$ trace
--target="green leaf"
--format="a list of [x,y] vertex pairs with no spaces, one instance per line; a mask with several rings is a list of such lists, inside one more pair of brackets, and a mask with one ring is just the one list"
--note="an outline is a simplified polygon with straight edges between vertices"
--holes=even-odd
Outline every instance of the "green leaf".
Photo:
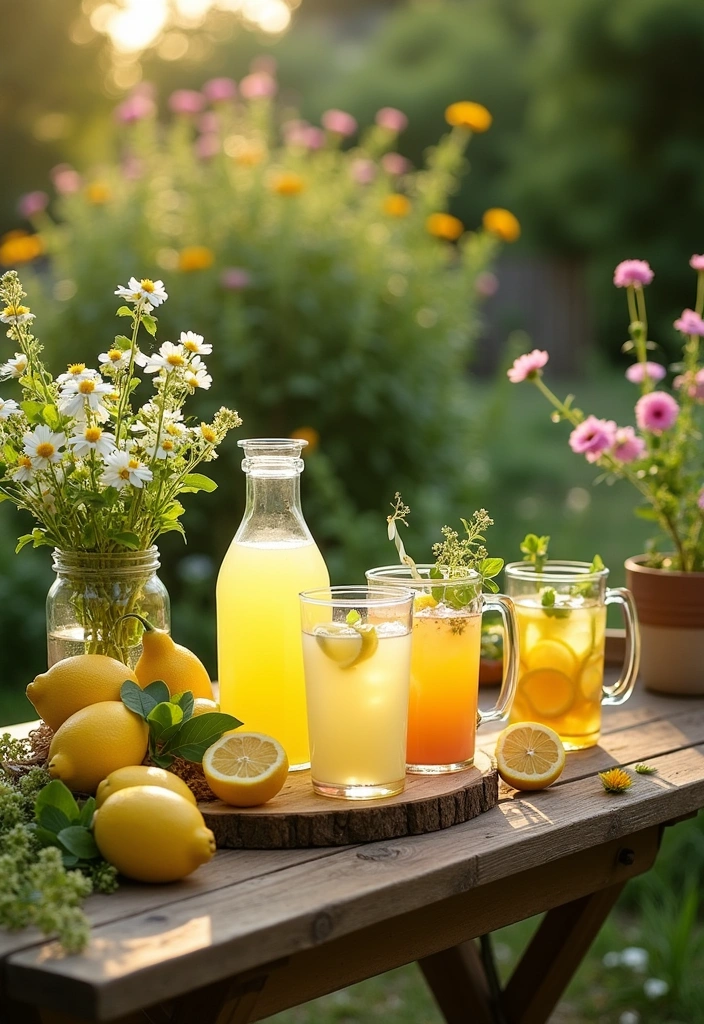
[[194,697],[192,691],[184,691],[184,692],[176,694],[171,697],[171,702],[177,704],[181,709],[183,713],[183,723],[192,717],[194,705]]
[[556,598],[556,593],[554,589],[550,587],[547,587],[543,589],[541,596],[541,605],[545,608],[550,608],[554,607]]
[[199,764],[206,750],[226,732],[241,726],[242,722],[230,715],[214,712],[201,715],[191,719],[183,724],[176,738],[170,742],[164,752]]
[[138,550],[140,546],[140,539],[136,534],[129,532],[126,532],[115,535],[111,535],[111,539],[117,543],[131,550]]
[[144,690],[154,701],[156,705],[164,702],[168,702],[171,698],[170,692],[168,686],[162,680],[155,680],[146,686]]
[[158,767],[166,769],[173,763],[174,759],[173,755],[153,750],[150,754],[151,761]]
[[605,567],[604,563],[600,555],[596,554],[593,559],[590,568],[591,573],[601,572]]
[[134,311],[130,306],[123,305],[116,310],[116,316],[121,317],[134,316]]
[[[169,702],[165,702],[156,705],[146,718],[151,732],[156,742],[160,742],[166,732],[171,730],[173,726],[179,726],[183,720],[183,712],[179,706]],[[170,733],[169,738],[174,734]]]
[[65,784],[56,778],[41,789],[35,801],[35,818],[46,827],[50,827],[40,820],[40,815],[45,808],[52,808],[64,815],[67,820],[67,825],[79,820],[80,811],[74,796]]
[[491,593],[498,593],[500,588],[492,578],[485,577],[483,583],[483,588]]
[[30,424],[38,424],[44,422],[43,413],[45,407],[44,403],[33,401],[26,401],[19,404],[25,414]]
[[443,579],[443,574],[439,567],[436,565],[430,569],[429,573],[429,577],[433,579]]
[[121,687],[120,694],[123,704],[130,710],[146,720],[151,711],[157,706],[158,702],[148,691],[148,689],[142,689],[138,684],[131,680],[126,680]]
[[61,418],[57,408],[49,404],[45,404],[42,414],[44,422],[53,430],[57,430],[60,424]]
[[189,474],[184,477],[180,489],[183,492],[188,492],[195,493],[199,491],[203,491],[210,493],[217,489],[217,484],[209,478],[201,474]]
[[155,336],[157,331],[157,320],[149,314],[143,312],[141,320],[144,327],[151,336]]
[[22,549],[33,541],[33,537],[32,534],[26,534],[18,538],[18,542],[15,548],[15,553],[19,553]]
[[123,335],[116,335],[114,339],[114,343],[115,347],[121,351],[125,351],[131,348],[131,339]]
[[658,516],[654,509],[647,506],[638,506],[633,510],[636,516],[642,519],[650,521],[658,521]]
[[43,847],[48,846],[61,846],[58,842],[56,833],[40,826],[34,823],[32,823],[27,826],[33,833]]
[[78,824],[86,828],[90,828],[92,824],[93,816],[95,812],[96,802],[94,797],[89,797],[84,803],[81,808],[78,820]]
[[91,860],[101,856],[92,834],[88,829],[80,825],[76,825],[61,830],[58,834],[57,838],[70,855],[76,856],[80,860]]
[[72,820],[62,811],[56,807],[48,805],[36,812],[37,821],[41,827],[55,834],[72,825]]
[[500,573],[503,568],[504,562],[502,558],[486,558],[478,565],[477,569],[484,578],[484,579],[494,577]]

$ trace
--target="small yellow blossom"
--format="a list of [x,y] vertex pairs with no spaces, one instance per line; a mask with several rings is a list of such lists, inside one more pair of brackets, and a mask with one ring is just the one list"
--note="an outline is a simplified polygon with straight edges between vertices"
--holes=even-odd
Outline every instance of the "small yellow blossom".
[[270,183],[271,190],[282,196],[294,196],[299,194],[305,189],[305,182],[301,176],[293,172],[282,172],[273,176]]
[[79,376],[85,371],[86,367],[86,363],[75,363],[73,364],[69,364],[67,370],[68,373],[75,376]]
[[39,235],[17,230],[5,234],[0,242],[0,265],[11,266],[30,262],[43,253],[44,249],[43,241]]
[[520,236],[521,232],[520,223],[513,213],[508,210],[501,208],[492,208],[485,211],[482,220],[483,225],[486,231],[497,236],[507,243],[515,242]]
[[101,428],[97,426],[88,426],[84,432],[84,437],[86,441],[94,443],[100,440],[103,432]]
[[110,186],[104,182],[97,181],[89,184],[86,188],[86,197],[89,203],[93,205],[103,205],[109,201],[112,197],[112,192]]
[[80,381],[78,385],[78,390],[81,394],[88,395],[93,393],[96,388],[96,382],[91,378],[87,378]]
[[454,241],[458,239],[464,231],[464,225],[458,218],[446,213],[439,212],[430,215],[426,221],[426,229],[432,235],[450,241]]
[[295,439],[300,439],[307,442],[307,446],[304,450],[304,453],[308,454],[315,451],[319,447],[320,437],[319,432],[314,428],[310,426],[303,426],[292,432],[291,437]]
[[178,267],[180,271],[189,272],[207,269],[213,264],[215,257],[213,251],[205,245],[196,245],[184,248],[179,252]]
[[452,104],[446,108],[445,117],[448,124],[454,127],[461,127],[466,128],[476,133],[486,132],[491,126],[493,119],[491,114],[486,107],[478,103],[469,101],[460,101]]
[[621,793],[628,789],[632,784],[632,779],[628,772],[621,768],[617,767],[599,773],[599,777],[603,785],[606,792],[613,793]]
[[49,459],[53,456],[56,450],[54,445],[49,442],[41,442],[35,448],[37,458]]
[[203,437],[208,443],[213,444],[216,442],[217,436],[213,427],[201,421],[200,427],[200,431]]
[[402,218],[407,216],[410,212],[411,208],[411,203],[407,196],[400,193],[392,193],[384,198],[383,205],[383,209],[386,214],[390,216]]

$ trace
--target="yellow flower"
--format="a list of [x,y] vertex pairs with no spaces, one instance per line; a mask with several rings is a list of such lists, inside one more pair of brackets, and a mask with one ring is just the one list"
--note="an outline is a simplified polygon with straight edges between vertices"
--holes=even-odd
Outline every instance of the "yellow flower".
[[426,229],[432,235],[450,241],[455,241],[461,236],[464,230],[464,225],[458,218],[446,213],[439,212],[430,215],[426,221]]
[[32,235],[19,229],[5,234],[0,242],[0,264],[7,266],[15,265],[29,262],[43,253],[44,247],[41,237],[36,234]]
[[200,245],[186,247],[179,252],[178,263],[178,269],[185,272],[189,272],[201,270],[209,268],[214,262],[214,254],[212,250],[206,246]]
[[89,184],[86,189],[86,197],[89,203],[96,205],[102,205],[108,202],[112,197],[110,186],[103,182],[97,181]]
[[478,103],[469,101],[460,101],[452,104],[446,108],[445,117],[447,123],[454,127],[464,127],[476,133],[484,132],[490,128],[493,119],[491,114],[486,107]]
[[410,201],[405,195],[398,193],[392,193],[384,198],[383,205],[384,212],[390,216],[402,218],[407,216],[411,209],[411,205]]
[[200,427],[200,431],[203,437],[208,443],[213,444],[217,441],[217,436],[213,427],[201,421]]
[[303,450],[306,455],[316,450],[319,446],[320,436],[318,432],[315,428],[308,426],[304,426],[292,431],[291,437],[307,441],[307,447]]
[[513,213],[508,210],[501,208],[492,208],[485,211],[482,220],[483,225],[486,231],[495,235],[508,243],[514,242],[520,237],[521,231],[520,223]]
[[622,793],[632,785],[632,778],[625,770],[617,767],[598,773],[606,792],[613,793]]
[[282,172],[271,178],[270,188],[276,193],[282,196],[292,196],[297,195],[303,191],[305,187],[305,183],[301,176],[293,172]]

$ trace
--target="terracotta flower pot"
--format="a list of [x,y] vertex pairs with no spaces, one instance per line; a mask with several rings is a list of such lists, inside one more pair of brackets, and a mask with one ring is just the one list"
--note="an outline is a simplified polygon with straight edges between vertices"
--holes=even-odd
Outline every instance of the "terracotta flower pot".
[[641,674],[648,690],[673,694],[704,695],[704,572],[686,572],[658,570],[646,566],[647,556],[640,555],[626,560],[627,586],[634,596],[638,612],[641,638]]

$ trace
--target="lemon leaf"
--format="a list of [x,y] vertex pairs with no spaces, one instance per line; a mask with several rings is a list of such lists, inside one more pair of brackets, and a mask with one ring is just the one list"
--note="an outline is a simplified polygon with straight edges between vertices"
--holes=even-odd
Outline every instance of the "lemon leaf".
[[188,474],[183,478],[180,488],[181,492],[190,492],[194,493],[200,491],[204,491],[208,493],[212,492],[217,489],[217,485],[214,481],[202,474],[193,473],[195,474]]
[[146,717],[152,734],[157,743],[172,736],[172,728],[180,726],[183,720],[183,711],[178,705],[168,702],[164,702],[156,705]]
[[211,712],[190,719],[182,725],[177,735],[167,743],[162,753],[180,757],[196,763],[200,763],[206,750],[226,732],[240,727],[243,723],[233,716],[218,712]]
[[95,810],[96,802],[94,797],[89,797],[85,802],[81,808],[78,820],[78,824],[86,828],[90,828]]
[[161,680],[155,680],[149,684],[144,688],[144,692],[148,694],[158,704],[170,701],[170,692],[166,684]]
[[53,806],[47,805],[37,812],[37,819],[40,826],[44,829],[55,834],[71,825],[71,821],[64,812]]
[[[56,831],[78,820],[80,816],[80,811],[74,796],[65,784],[59,780],[55,779],[42,788],[37,797],[34,808],[36,820],[44,827]],[[59,823],[59,828],[54,828],[48,821],[54,821]],[[61,823],[64,818],[65,822]]]
[[185,691],[171,696],[171,702],[179,706],[183,713],[183,721],[184,723],[191,718],[193,714],[194,702],[193,692],[189,691]]
[[98,848],[92,835],[88,828],[77,825],[62,829],[57,836],[58,840],[69,853],[81,860],[91,860],[100,856]]
[[[121,699],[124,705],[130,710],[146,720],[149,714],[159,702],[152,694],[148,692],[149,688],[143,690],[136,682],[127,679],[122,685],[120,691]],[[153,687],[154,683],[149,685]]]

